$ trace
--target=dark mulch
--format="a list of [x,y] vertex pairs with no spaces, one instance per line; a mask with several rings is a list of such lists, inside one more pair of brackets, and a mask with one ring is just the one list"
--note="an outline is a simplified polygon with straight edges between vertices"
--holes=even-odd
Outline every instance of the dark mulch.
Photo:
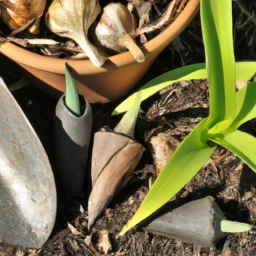
[[[98,220],[90,233],[87,228],[87,201],[90,188],[89,180],[90,160],[88,164],[88,177],[84,187],[84,194],[72,201],[67,200],[59,181],[55,163],[55,155],[53,139],[53,118],[56,101],[45,95],[32,85],[25,87],[13,93],[15,97],[33,126],[41,141],[49,157],[56,180],[58,195],[58,208],[56,224],[50,238],[41,249],[37,250],[8,245],[0,241],[0,255],[14,255],[18,256],[35,255],[100,255],[103,250],[99,243],[102,237],[109,237],[108,255],[202,255],[207,256],[256,255],[256,235],[252,232],[229,235],[226,240],[219,244],[218,248],[205,248],[145,232],[141,226],[134,228],[121,237],[117,236],[121,229],[134,214],[149,190],[149,179],[156,180],[156,171],[153,158],[150,149],[150,139],[160,133],[164,133],[174,137],[177,141],[181,141],[194,128],[197,123],[208,115],[208,89],[207,81],[194,80],[176,84],[162,91],[144,102],[136,124],[135,138],[147,148],[140,163],[127,187],[116,197]],[[212,195],[229,220],[256,224],[256,175],[238,158],[222,147],[218,147],[204,166],[186,186],[170,200],[170,205],[175,208],[189,201]],[[190,25],[158,58],[152,67],[139,84],[143,84],[154,77],[174,68],[193,63],[204,62],[203,47],[198,15]],[[234,3],[235,52],[237,60],[246,59],[255,59],[255,43],[256,43],[254,14],[256,1],[239,1],[243,3],[251,16]],[[93,105],[93,133],[106,124],[113,128],[119,122],[120,116],[110,117],[111,112],[121,100],[103,105]],[[16,64],[0,55],[1,70],[0,74],[8,85],[19,79],[23,73]],[[256,136],[255,119],[240,128]],[[80,234],[76,235],[68,228],[67,223],[71,224]]]

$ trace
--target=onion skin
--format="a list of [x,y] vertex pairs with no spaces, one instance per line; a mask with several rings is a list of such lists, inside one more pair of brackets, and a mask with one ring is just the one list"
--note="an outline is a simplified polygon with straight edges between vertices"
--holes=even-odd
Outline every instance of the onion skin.
[[145,56],[134,40],[129,34],[135,29],[133,15],[129,11],[127,7],[119,3],[110,3],[103,9],[103,13],[95,31],[97,38],[101,45],[105,47],[113,50],[117,52],[123,52],[128,49],[133,55],[137,62],[142,62],[145,60]]
[[96,67],[100,67],[104,64],[107,59],[105,56],[102,56],[95,46],[89,41],[88,36],[88,30],[97,17],[101,13],[101,8],[98,0],[54,0],[49,8],[48,12],[45,19],[45,23],[48,28],[54,33],[62,37],[67,37],[73,39],[80,46]]
[[20,28],[24,26],[30,21],[35,18],[35,21],[33,25],[29,27],[29,32],[33,34],[38,34],[39,30],[40,20],[42,16],[45,9],[46,4],[46,0],[5,0],[0,6],[2,20],[7,24],[10,29],[15,30]]

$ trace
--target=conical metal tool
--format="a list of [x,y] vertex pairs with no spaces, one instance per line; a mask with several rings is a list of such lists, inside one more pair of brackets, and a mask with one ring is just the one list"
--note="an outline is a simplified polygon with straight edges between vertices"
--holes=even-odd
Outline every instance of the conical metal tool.
[[78,195],[82,190],[84,180],[87,158],[89,145],[90,141],[92,124],[92,112],[91,107],[89,103],[86,99],[81,97],[81,101],[83,105],[84,112],[82,116],[78,117],[71,113],[66,106],[64,102],[65,94],[61,96],[56,107],[56,111],[54,121],[55,138],[56,152],[57,164],[60,176],[60,178],[68,196],[71,198]]
[[230,233],[222,232],[221,229],[221,220],[227,219],[219,207],[215,202],[214,198],[210,196],[206,196],[208,197],[190,202],[170,211],[165,207],[161,210],[165,212],[159,212],[159,215],[155,216],[154,220],[147,225],[144,229],[149,232],[180,240],[185,242],[202,246],[207,247],[216,247],[217,243],[223,238],[227,236]]
[[0,238],[7,243],[37,248],[41,247],[48,238],[54,225],[56,213],[56,192],[54,178],[48,158],[42,145],[35,132],[24,114],[14,98],[7,88],[1,77],[0,79],[0,100],[1,104],[0,115]]

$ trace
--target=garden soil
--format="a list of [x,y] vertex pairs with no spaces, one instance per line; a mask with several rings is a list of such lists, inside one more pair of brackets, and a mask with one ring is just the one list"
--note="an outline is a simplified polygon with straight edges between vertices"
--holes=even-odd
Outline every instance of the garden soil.
[[[45,245],[39,249],[27,248],[6,244],[0,239],[0,256],[57,255],[65,256],[72,255],[122,255],[133,256],[137,255],[146,256],[153,255],[229,256],[233,255],[242,256],[256,255],[256,233],[250,232],[230,235],[215,248],[206,248],[146,232],[142,224],[130,230],[122,237],[118,236],[124,225],[131,219],[149,190],[149,184],[154,182],[156,178],[156,155],[152,143],[152,138],[156,138],[160,146],[165,143],[160,135],[164,133],[164,139],[170,141],[181,142],[196,125],[208,115],[208,85],[206,80],[194,80],[175,84],[163,90],[142,103],[135,130],[135,139],[147,148],[131,179],[125,188],[113,200],[106,210],[100,216],[89,233],[88,229],[87,200],[91,189],[90,178],[90,151],[83,193],[72,200],[67,199],[59,180],[56,168],[54,144],[53,119],[55,108],[57,102],[41,92],[32,84],[14,92],[14,96],[28,118],[39,137],[49,157],[55,177],[58,199],[56,224],[52,233]],[[175,208],[193,200],[203,198],[209,195],[213,196],[228,219],[247,223],[256,224],[256,174],[245,165],[240,159],[224,148],[218,147],[207,162],[191,181],[169,201],[168,207]],[[202,40],[199,14],[185,31],[171,44],[160,55],[138,86],[167,71],[189,64],[204,62],[204,52]],[[234,37],[236,60],[255,60],[256,40],[256,24],[254,15],[256,8],[256,1],[239,1],[245,5],[240,7],[234,1]],[[120,120],[121,116],[111,116],[111,112],[123,99],[102,105],[98,104],[92,105],[93,113],[93,134],[106,124],[113,129]],[[23,72],[16,64],[0,55],[1,75],[8,86],[23,77]],[[255,119],[240,128],[256,136]]]

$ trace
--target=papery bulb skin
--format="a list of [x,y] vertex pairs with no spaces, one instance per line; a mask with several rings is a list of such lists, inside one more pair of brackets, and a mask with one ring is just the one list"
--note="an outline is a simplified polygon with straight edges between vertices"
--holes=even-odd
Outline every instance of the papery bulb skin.
[[45,22],[48,28],[54,33],[62,37],[67,37],[72,39],[76,41],[87,55],[95,66],[100,67],[105,63],[106,59],[105,57],[101,55],[95,47],[88,39],[88,29],[96,19],[99,14],[100,14],[101,10],[98,0],[54,0],[49,8],[48,14],[46,16]]
[[103,13],[95,31],[97,37],[99,41],[103,46],[113,50],[117,52],[125,52],[128,48],[138,62],[143,62],[145,59],[144,55],[140,49],[136,44],[129,34],[135,29],[133,15],[129,11],[126,6],[119,3],[109,3],[104,9]]
[[39,30],[40,20],[42,16],[45,9],[46,4],[46,0],[5,0],[0,6],[2,20],[8,25],[10,29],[15,30],[20,28],[24,26],[30,21],[35,18],[35,22],[29,27],[29,32],[32,34],[38,34]]
[[132,15],[127,8],[123,5],[119,3],[115,4],[116,3],[111,3],[104,8],[104,11],[98,24],[96,30],[96,34],[101,43],[106,47],[110,49],[114,50],[118,52],[122,52],[126,51],[127,47],[118,44],[118,39],[123,36],[127,33],[131,33],[134,28],[134,20]]

